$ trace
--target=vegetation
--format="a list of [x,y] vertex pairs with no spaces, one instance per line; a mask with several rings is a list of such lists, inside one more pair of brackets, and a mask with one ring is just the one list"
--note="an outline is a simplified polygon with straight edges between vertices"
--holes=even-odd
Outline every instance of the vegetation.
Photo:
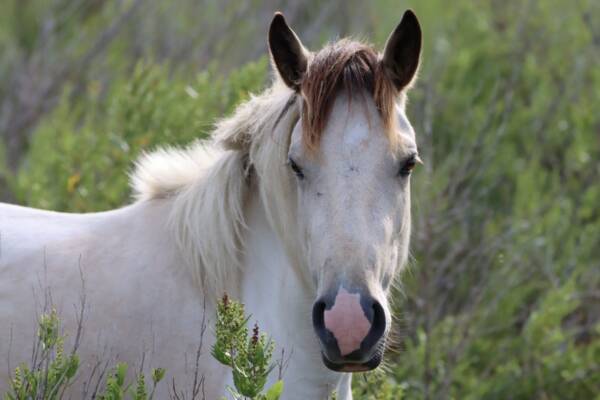
[[[249,334],[247,324],[251,316],[245,316],[243,304],[228,298],[226,294],[218,304],[217,310],[215,335],[216,340],[211,353],[216,360],[232,369],[234,387],[227,388],[235,400],[278,400],[283,391],[284,385],[280,375],[278,380],[263,394],[263,390],[269,375],[277,365],[271,363],[274,344],[264,333],[260,333],[257,323]],[[23,363],[15,369],[10,385],[10,390],[4,396],[4,400],[58,400],[63,399],[67,390],[75,380],[79,366],[79,358],[77,352],[83,326],[83,318],[79,319],[78,329],[72,351],[66,355],[64,348],[65,334],[61,333],[60,319],[55,309],[41,314],[39,319],[37,340],[34,344],[31,366]],[[150,375],[152,382],[151,386],[147,387],[145,375],[140,371],[133,382],[126,383],[128,364],[120,362],[108,373],[107,378],[103,380],[104,370],[99,374],[95,385],[91,385],[91,379],[84,387],[82,399],[117,400],[127,399],[136,400],[152,400],[157,386],[164,378],[166,371],[162,368],[152,369]],[[202,388],[202,381],[199,386],[194,381],[193,399],[197,398]],[[171,398],[175,400],[180,399],[174,380]],[[83,317],[84,303],[79,317]]]
[[[65,336],[60,333],[60,321],[55,309],[42,314],[39,319],[37,340],[34,345],[33,358],[30,366],[24,363],[15,369],[13,378],[10,383],[11,388],[4,396],[4,400],[59,400],[64,398],[65,392],[75,379],[79,366],[79,358],[77,354],[78,338],[72,351],[68,355],[64,351],[64,342]],[[165,373],[164,369],[153,369],[151,373],[152,383],[149,395],[144,375],[140,373],[134,382],[126,384],[127,365],[120,362],[108,376],[102,388],[97,384],[90,394],[88,398],[103,400],[119,400],[127,398],[134,400],[152,400],[156,386],[163,378]]]
[[64,355],[63,338],[59,334],[59,320],[54,309],[51,313],[42,315],[39,322],[38,341],[35,347],[33,364],[31,370],[25,363],[15,369],[14,376],[11,383],[11,391],[4,396],[8,400],[43,399],[48,399],[52,400],[61,398],[63,390],[69,385],[75,374],[79,365],[79,359],[76,354]]
[[[80,212],[116,208],[128,201],[128,173],[136,156],[161,144],[182,145],[199,138],[206,138],[214,121],[230,111],[234,105],[247,98],[249,92],[258,90],[263,84],[265,76],[266,57],[231,73],[226,80],[213,69],[201,72],[189,81],[170,75],[166,67],[141,62],[136,65],[131,75],[121,83],[117,83],[104,97],[99,97],[96,87],[92,81],[76,103],[70,102],[71,90],[67,90],[51,115],[47,116],[38,128],[28,154],[30,158],[15,179],[15,195],[20,202],[47,209],[76,211]],[[72,131],[71,135],[59,134],[65,129]]]
[[262,392],[267,380],[268,376],[275,367],[271,362],[274,347],[274,343],[266,337],[266,333],[260,333],[258,323],[254,325],[251,335],[249,335],[247,324],[250,317],[246,317],[243,304],[230,299],[225,295],[217,306],[217,317],[215,330],[216,334],[216,341],[212,349],[212,356],[221,363],[232,368],[234,388],[227,388],[235,399],[249,398],[259,400],[277,400],[283,391],[283,382],[281,378],[263,394]]
[[[567,4],[557,0],[503,1],[433,0],[425,2],[378,0],[370,2],[248,2],[244,9],[228,1],[210,3],[199,11],[192,1],[180,0],[167,15],[167,2],[150,1],[142,8],[135,2],[71,1],[82,7],[65,8],[66,1],[13,1],[4,2],[0,16],[0,91],[0,197],[36,207],[73,211],[89,211],[113,208],[128,201],[127,172],[140,152],[165,144],[182,144],[207,135],[213,122],[268,82],[265,31],[273,8],[283,9],[310,48],[337,34],[357,33],[381,45],[405,8],[413,6],[423,25],[425,45],[419,81],[409,96],[408,113],[416,131],[424,166],[413,175],[413,262],[401,277],[395,294],[397,338],[386,357],[386,372],[354,378],[356,399],[597,399],[600,392],[600,159],[600,69],[600,7],[597,1],[581,0]],[[107,26],[134,15],[137,24],[120,24],[107,43],[101,41]],[[238,366],[231,354],[222,360]],[[244,346],[247,332],[237,331]],[[267,361],[257,375],[269,370]]]

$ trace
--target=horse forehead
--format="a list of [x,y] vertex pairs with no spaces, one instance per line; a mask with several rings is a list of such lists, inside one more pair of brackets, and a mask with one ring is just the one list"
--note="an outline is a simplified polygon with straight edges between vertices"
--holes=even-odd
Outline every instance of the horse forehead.
[[374,136],[371,128],[368,123],[367,119],[362,116],[358,113],[351,113],[347,124],[340,137],[344,146],[352,148],[360,148],[365,149],[373,144],[372,136]]
[[372,99],[367,97],[355,96],[351,99],[343,93],[335,101],[327,128],[328,132],[323,137],[324,145],[331,147],[336,150],[344,150],[341,153],[349,154],[358,151],[385,151],[389,145],[389,141],[386,136],[381,118]]

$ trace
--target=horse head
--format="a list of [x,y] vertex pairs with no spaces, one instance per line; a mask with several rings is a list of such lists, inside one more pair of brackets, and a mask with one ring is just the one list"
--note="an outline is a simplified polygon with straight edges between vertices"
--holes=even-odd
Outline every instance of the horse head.
[[364,44],[349,40],[340,40],[314,53],[307,50],[280,13],[275,15],[269,31],[269,42],[272,60],[283,82],[296,93],[299,99],[300,116],[291,133],[288,155],[289,172],[295,182],[299,236],[303,242],[307,269],[316,291],[312,318],[314,330],[320,341],[322,357],[326,367],[336,371],[353,372],[373,369],[380,364],[391,323],[388,295],[394,276],[407,259],[410,233],[410,174],[419,161],[414,132],[404,112],[405,91],[413,81],[418,68],[421,45],[421,32],[417,17],[408,10],[389,38],[381,54]]

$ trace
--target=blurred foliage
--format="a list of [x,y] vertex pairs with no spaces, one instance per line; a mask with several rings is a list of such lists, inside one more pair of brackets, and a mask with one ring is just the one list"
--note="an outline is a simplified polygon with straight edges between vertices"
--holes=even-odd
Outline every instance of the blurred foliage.
[[[417,134],[424,166],[413,175],[413,261],[402,278],[395,297],[398,337],[387,355],[386,375],[357,375],[353,382],[356,399],[600,399],[600,113],[600,2],[583,0],[566,4],[557,0],[512,0],[403,2],[375,0],[362,7],[340,7],[335,20],[317,18],[329,8],[302,2],[312,12],[296,12],[297,30],[301,37],[310,33],[314,42],[336,32],[365,34],[381,45],[407,6],[415,9],[424,29],[423,65],[418,83],[409,96],[408,112]],[[164,11],[141,21],[139,33],[131,25],[111,45],[100,69],[96,65],[82,80],[73,80],[59,91],[57,105],[41,117],[17,175],[3,173],[17,202],[43,208],[73,211],[112,209],[128,201],[127,172],[140,152],[165,144],[183,144],[207,134],[213,122],[266,84],[267,58],[235,69],[231,66],[265,53],[264,34],[268,18],[243,18],[243,26],[227,26],[227,36],[199,34],[182,47],[178,36],[204,21],[214,27],[226,23],[214,17],[224,10],[207,8],[204,18],[187,5],[166,20]],[[19,20],[0,12],[0,75],[15,68],[10,61],[23,56],[23,49],[34,49],[39,29],[27,12]],[[98,2],[101,12],[75,18],[57,47],[80,30],[87,33],[107,23],[118,7]],[[228,3],[227,14],[233,22],[240,11]],[[0,81],[0,96],[14,91]],[[316,37],[313,22],[319,22]]]
[[408,110],[419,137],[424,168],[414,175],[415,232],[413,238],[414,265],[404,274],[397,298],[402,336],[390,369],[407,398],[515,399],[598,398],[600,383],[600,196],[598,181],[600,174],[600,91],[598,23],[600,7],[594,2],[578,2],[566,7],[559,0],[518,2],[452,2],[452,7],[433,1],[414,6],[425,27],[426,39],[422,77],[411,97]]
[[191,82],[168,75],[167,69],[158,65],[138,64],[130,76],[113,86],[111,91],[103,97],[99,97],[98,86],[91,82],[83,96],[78,96],[76,103],[70,100],[70,91],[66,91],[60,104],[38,127],[26,162],[17,178],[16,190],[18,201],[38,207],[57,210],[88,211],[115,208],[127,202],[129,194],[127,172],[140,152],[154,148],[159,144],[182,145],[206,136],[215,120],[230,112],[233,106],[247,98],[249,92],[259,90],[263,85],[266,67],[266,57],[231,73],[226,79],[213,69],[200,73]]

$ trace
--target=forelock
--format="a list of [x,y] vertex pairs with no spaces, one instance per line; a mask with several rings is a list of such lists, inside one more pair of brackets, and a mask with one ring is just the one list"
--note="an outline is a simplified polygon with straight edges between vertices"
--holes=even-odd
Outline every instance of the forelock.
[[303,141],[308,150],[313,152],[318,149],[321,137],[336,97],[340,90],[345,90],[351,100],[355,95],[362,96],[366,93],[372,96],[387,132],[392,131],[394,105],[398,94],[391,80],[387,75],[381,65],[379,54],[372,46],[348,39],[344,39],[329,44],[313,55],[309,63],[307,71],[301,82],[301,91],[303,98],[302,118],[303,130]]

